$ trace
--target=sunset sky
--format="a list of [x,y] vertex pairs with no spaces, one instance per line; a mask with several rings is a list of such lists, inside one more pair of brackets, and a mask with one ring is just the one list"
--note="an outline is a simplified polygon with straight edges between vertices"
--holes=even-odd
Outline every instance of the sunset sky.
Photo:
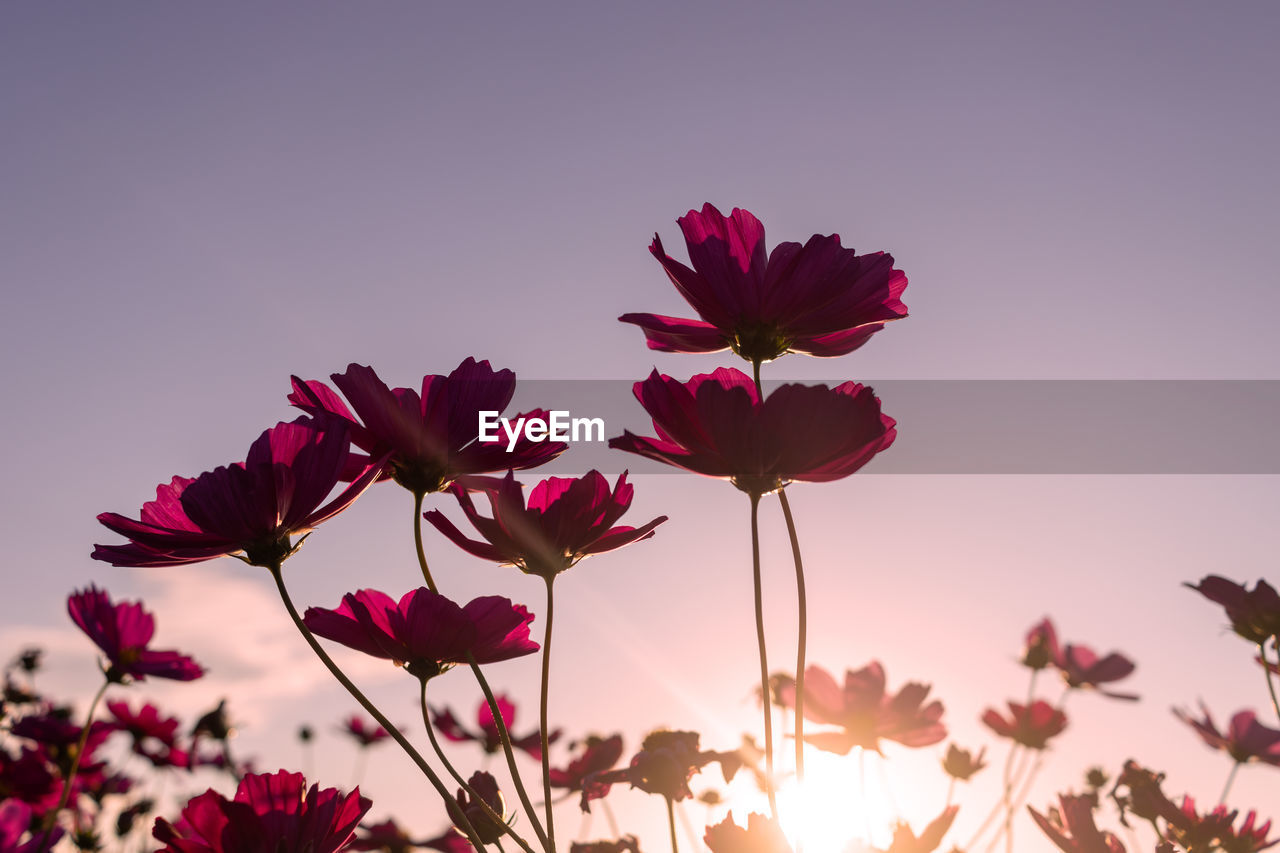
[[[65,595],[92,580],[157,612],[160,646],[181,646],[209,667],[204,681],[129,690],[191,714],[227,695],[242,731],[236,745],[263,769],[301,765],[293,733],[302,721],[321,729],[319,782],[347,787],[353,755],[331,728],[355,707],[296,637],[265,573],[229,560],[171,570],[121,570],[88,559],[93,543],[119,541],[94,520],[104,510],[133,516],[159,483],[240,459],[261,430],[297,414],[285,403],[290,374],[320,380],[354,362],[371,365],[391,384],[413,386],[473,355],[532,380],[640,380],[655,368],[681,378],[735,362],[733,355],[661,355],[615,317],[629,311],[690,315],[647,248],[656,230],[673,256],[687,258],[675,219],[706,202],[751,210],[765,223],[768,244],[835,232],[859,251],[889,250],[907,275],[910,316],[844,359],[785,358],[765,368],[769,380],[884,381],[883,410],[900,418],[897,453],[910,454],[913,429],[937,437],[953,409],[895,411],[891,380],[1277,380],[1277,279],[1280,11],[1269,2],[766,4],[228,3],[8,3],[0,13],[1,348],[4,355],[7,595],[0,597],[0,656],[33,642],[50,650],[45,686],[86,699],[97,685],[91,646],[65,618]],[[977,721],[983,709],[1026,693],[1016,658],[1026,629],[1049,614],[1065,638],[1134,657],[1136,705],[1080,694],[1066,708],[1072,721],[1029,802],[1041,809],[1096,763],[1114,770],[1129,756],[1169,772],[1168,790],[1215,802],[1231,766],[1169,713],[1203,698],[1220,721],[1248,706],[1274,725],[1260,671],[1217,607],[1179,585],[1212,573],[1280,582],[1275,456],[1249,472],[1123,474],[1082,463],[1082,473],[866,473],[791,490],[809,573],[811,660],[836,673],[881,659],[893,688],[910,679],[931,682],[959,743],[988,746],[994,763],[962,797],[954,843],[964,842],[995,796],[1004,749]],[[637,476],[631,524],[670,515],[652,540],[584,562],[559,580],[551,714],[571,734],[624,730],[629,754],[649,727],[697,728],[715,749],[757,730],[747,497],[724,483],[673,474]],[[383,484],[316,533],[285,571],[299,603],[334,607],[344,592],[370,586],[397,595],[417,584],[408,493]],[[427,549],[450,596],[505,594],[542,613],[541,582],[469,557],[428,528]],[[365,785],[377,817],[392,812],[426,835],[445,822],[405,759],[386,746],[373,756]],[[794,588],[780,511],[764,501],[767,618],[775,669],[794,666]],[[897,807],[917,827],[942,809],[941,748],[885,749]],[[1167,430],[1214,447],[1243,422],[1265,435],[1269,423],[1190,388]],[[400,671],[338,651],[396,721],[415,723],[415,686]],[[1231,802],[1280,819],[1280,769],[1244,767]],[[522,730],[536,721],[537,661],[495,664],[490,680],[518,697]],[[625,794],[618,811],[645,823],[646,853],[664,848],[661,802]],[[458,672],[432,690],[470,718],[478,693]],[[1070,412],[1053,427],[1064,435],[1109,422],[1107,409]],[[1052,849],[1025,821],[1018,853]],[[557,825],[571,837],[579,818],[566,804]],[[971,385],[947,383],[963,412]]]

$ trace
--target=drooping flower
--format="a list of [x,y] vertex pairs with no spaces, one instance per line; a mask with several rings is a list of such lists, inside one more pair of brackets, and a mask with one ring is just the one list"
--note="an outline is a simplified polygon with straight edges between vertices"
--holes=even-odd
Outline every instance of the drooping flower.
[[143,504],[139,521],[113,513],[102,513],[97,519],[109,529],[131,540],[126,545],[96,545],[92,557],[118,566],[141,567],[184,565],[233,554],[253,565],[275,567],[298,548],[292,537],[306,534],[322,522],[348,507],[379,474],[381,462],[371,465],[333,499],[328,500],[348,460],[350,444],[345,426],[322,429],[316,421],[306,417],[265,430],[249,449],[246,461],[206,472],[194,479],[179,477],[157,487],[157,500]]
[[1245,585],[1220,576],[1208,575],[1197,584],[1184,583],[1187,587],[1195,590],[1210,600],[1222,606],[1234,632],[1243,638],[1259,645],[1274,637],[1280,637],[1280,593],[1265,580],[1259,579],[1252,590]]
[[376,657],[391,660],[421,680],[433,677],[460,663],[467,663],[469,652],[478,663],[497,662],[537,652],[539,646],[529,638],[529,625],[535,617],[526,608],[498,595],[477,598],[462,607],[445,597],[422,586],[403,595],[398,603],[378,590],[362,590],[346,594],[337,609],[308,608],[303,621],[313,633]]
[[1125,853],[1125,848],[1114,834],[1098,829],[1094,821],[1093,810],[1096,804],[1093,798],[1086,796],[1059,795],[1059,807],[1050,807],[1047,816],[1028,806],[1032,819],[1057,847],[1065,853]]
[[368,748],[391,738],[391,734],[382,726],[366,720],[357,714],[353,714],[345,719],[339,727],[339,731],[349,736],[362,748]]
[[1280,730],[1270,728],[1257,720],[1256,713],[1250,710],[1242,710],[1233,715],[1225,732],[1218,729],[1207,707],[1201,702],[1202,719],[1197,719],[1188,711],[1176,708],[1172,711],[1180,720],[1192,727],[1205,743],[1213,749],[1225,751],[1237,764],[1255,761],[1280,767]]
[[704,840],[711,853],[791,853],[791,847],[777,821],[765,815],[753,812],[748,815],[746,828],[737,825],[730,814],[718,824],[706,828]]
[[148,676],[184,681],[194,680],[203,674],[203,670],[193,659],[174,650],[155,650],[148,647],[154,633],[154,617],[137,601],[112,602],[107,592],[91,585],[85,590],[73,593],[68,599],[68,611],[73,621],[104,653],[109,664],[103,670],[110,681],[121,683],[130,678],[141,681]]
[[1061,651],[1055,662],[1069,688],[1095,688],[1103,695],[1117,699],[1134,701],[1139,698],[1136,694],[1116,692],[1102,689],[1100,685],[1124,679],[1134,672],[1136,667],[1130,659],[1116,651],[1100,657],[1093,649],[1083,645],[1067,644]]
[[792,481],[826,482],[850,475],[895,441],[895,420],[881,413],[879,401],[870,388],[849,381],[833,389],[826,386],[782,385],[761,401],[751,378],[738,370],[721,368],[710,374],[695,375],[685,384],[654,371],[647,380],[635,384],[633,391],[652,419],[657,438],[640,437],[628,431],[610,441],[609,446],[708,476],[729,479],[740,489],[756,496],[772,492]]
[[[497,754],[502,748],[500,733],[492,711],[487,701],[481,701],[477,711],[477,721],[479,732],[472,732],[461,725],[449,709],[431,709],[433,722],[438,731],[447,739],[456,742],[473,741],[479,743],[487,754]],[[539,761],[542,754],[540,732],[535,731],[520,738],[510,732],[516,717],[516,706],[505,694],[498,694],[495,698],[504,726],[508,731],[512,746],[522,750]],[[555,743],[561,736],[561,729],[556,729],[548,734],[548,743]]]
[[877,853],[931,853],[937,849],[953,823],[958,811],[958,806],[949,806],[936,818],[929,823],[918,837],[907,823],[901,821],[896,825],[891,844],[887,849]]
[[438,509],[424,513],[424,517],[459,547],[479,558],[518,567],[524,572],[550,579],[592,554],[604,553],[650,537],[667,516],[658,517],[638,528],[613,525],[630,507],[634,491],[623,472],[612,489],[603,475],[594,470],[579,478],[548,478],[538,483],[530,493],[527,506],[520,485],[511,472],[495,487],[485,490],[492,510],[492,519],[479,514],[467,490],[456,486],[452,490],[463,512],[485,541],[469,539]]
[[[508,451],[509,439],[479,440],[479,412],[502,412],[514,396],[516,377],[511,370],[494,371],[488,362],[468,358],[447,376],[429,375],[423,378],[420,392],[406,388],[389,388],[370,367],[350,363],[345,373],[330,376],[350,404],[351,409],[323,382],[292,378],[293,388],[288,401],[310,414],[349,426],[353,443],[369,455],[367,462],[388,457],[387,476],[417,495],[441,491],[459,477],[534,467],[553,459],[568,447],[564,442],[532,441],[522,434]],[[516,419],[547,418],[547,412],[535,410],[518,415]]]
[[[475,830],[478,838],[486,844],[493,843],[505,834],[508,821],[505,811],[504,799],[493,775],[479,770],[468,779],[468,786],[477,795],[474,799],[466,789],[458,788],[456,795],[457,805]],[[497,821],[489,812],[502,819]]]
[[189,800],[176,823],[158,817],[153,830],[153,837],[165,845],[158,853],[336,853],[344,847],[372,803],[359,795],[359,789],[345,795],[336,788],[307,787],[303,775],[282,770],[274,774],[251,774],[243,777],[232,801],[212,790]]
[[615,734],[606,738],[592,735],[577,743],[581,750],[581,754],[571,760],[564,769],[551,768],[549,772],[551,788],[564,789],[569,792],[582,791],[586,780],[594,774],[611,770],[621,757],[623,749],[623,740],[621,734]]
[[942,762],[944,772],[950,777],[959,781],[967,781],[988,765],[985,761],[985,747],[979,750],[976,755],[968,749],[962,749],[953,743],[948,746],[946,754]]
[[907,316],[900,298],[907,285],[907,277],[893,266],[893,256],[880,252],[860,256],[841,245],[839,235],[813,235],[806,244],[780,243],[766,256],[763,225],[750,212],[736,208],[727,218],[708,202],[700,212],[691,210],[679,220],[693,269],[667,256],[656,233],[650,249],[678,290],[702,320],[638,313],[625,314],[618,319],[644,329],[649,348],[666,352],[704,353],[729,349],[751,362],[766,362],[792,351],[822,357],[842,356],[858,348],[887,323]]
[[995,709],[985,710],[981,721],[999,736],[1009,738],[1031,749],[1038,750],[1045,748],[1049,740],[1063,731],[1068,723],[1065,713],[1041,699],[1028,706],[1011,701],[1007,703],[1011,713],[1007,720]]
[[860,670],[847,670],[842,688],[824,668],[814,665],[805,670],[804,717],[816,723],[838,726],[840,730],[808,733],[804,739],[821,749],[843,755],[849,753],[855,746],[880,752],[880,740],[894,741],[909,747],[921,747],[940,742],[946,737],[946,727],[941,721],[945,709],[940,701],[926,702],[930,686],[910,681],[895,694],[887,693],[885,671],[879,662],[874,661]]

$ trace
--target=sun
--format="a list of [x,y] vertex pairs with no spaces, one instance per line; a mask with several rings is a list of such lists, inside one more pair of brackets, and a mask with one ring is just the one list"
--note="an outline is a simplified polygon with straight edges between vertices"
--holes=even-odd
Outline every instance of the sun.
[[780,820],[794,847],[800,843],[806,853],[850,853],[888,845],[894,826],[902,817],[901,805],[887,785],[880,756],[873,753],[861,757],[856,750],[848,756],[841,756],[826,752],[806,751],[806,777],[803,787],[792,777],[780,787],[777,797]]

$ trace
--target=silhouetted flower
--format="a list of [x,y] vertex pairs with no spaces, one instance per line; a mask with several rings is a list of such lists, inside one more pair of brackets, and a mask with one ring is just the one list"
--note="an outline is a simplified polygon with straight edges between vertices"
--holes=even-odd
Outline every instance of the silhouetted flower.
[[308,791],[303,775],[282,770],[274,774],[249,774],[242,779],[232,801],[212,790],[189,800],[176,823],[158,817],[153,830],[153,837],[165,845],[159,853],[334,853],[344,848],[371,803],[359,795],[359,789],[345,795],[337,789],[312,785]]
[[640,437],[628,431],[609,441],[609,446],[705,475],[729,479],[740,489],[754,495],[768,494],[794,480],[817,482],[831,481],[850,475],[892,444],[896,435],[894,419],[881,414],[879,401],[871,389],[849,381],[833,389],[826,386],[782,385],[761,401],[751,378],[737,370],[721,368],[710,374],[695,375],[685,384],[654,371],[647,380],[635,384],[633,391],[652,419],[657,438]]
[[[478,838],[487,844],[492,843],[501,837],[506,831],[506,821],[504,801],[496,781],[492,775],[486,772],[481,771],[473,774],[468,780],[469,786],[479,798],[474,800],[466,790],[459,788],[456,795],[456,802],[476,832]],[[501,822],[496,820],[487,813],[480,801],[487,805],[492,813],[502,818]]]
[[704,836],[704,841],[712,853],[790,853],[791,847],[777,821],[765,815],[753,812],[747,818],[748,826],[744,829],[736,824],[730,814],[721,823],[707,827]]
[[1280,593],[1264,580],[1258,580],[1253,589],[1249,590],[1246,585],[1215,575],[1210,575],[1202,579],[1199,584],[1183,584],[1223,607],[1234,632],[1249,641],[1261,645],[1271,638],[1280,636]]
[[594,470],[579,478],[547,478],[532,488],[526,506],[521,487],[511,472],[494,488],[485,490],[493,513],[492,519],[480,515],[466,489],[456,486],[452,490],[466,516],[485,541],[470,540],[438,509],[427,512],[423,516],[460,548],[479,558],[518,567],[524,572],[550,579],[590,555],[610,551],[652,536],[656,527],[667,519],[663,515],[638,528],[612,525],[628,510],[635,490],[626,480],[626,472],[620,475],[612,491],[603,476]]
[[378,590],[362,590],[345,595],[341,604],[334,610],[314,607],[308,608],[303,621],[313,633],[371,655],[391,660],[420,679],[431,678],[459,663],[465,663],[469,652],[478,663],[496,662],[537,652],[539,646],[529,638],[529,625],[535,617],[526,608],[498,595],[476,598],[463,607],[423,586],[404,595],[398,603]]
[[1101,658],[1090,647],[1068,643],[1061,651],[1055,662],[1068,686],[1072,688],[1093,688],[1111,698],[1133,701],[1138,699],[1138,695],[1102,690],[1099,685],[1121,680],[1129,676],[1135,669],[1133,662],[1120,653],[1112,652]]
[[309,533],[314,527],[346,508],[378,476],[380,464],[371,465],[334,499],[326,501],[338,482],[349,454],[348,430],[340,426],[323,429],[308,417],[265,430],[249,449],[246,461],[206,472],[194,479],[174,477],[171,483],[158,485],[156,501],[144,504],[138,521],[113,513],[101,513],[97,519],[109,529],[131,540],[127,545],[96,545],[91,557],[119,566],[141,567],[182,565],[234,554],[252,565],[275,567],[299,547],[290,537]]
[[626,782],[634,788],[672,800],[680,800],[693,797],[688,785],[689,780],[706,765],[712,762],[719,762],[726,782],[730,781],[742,764],[742,760],[736,751],[726,752],[702,751],[699,746],[700,735],[696,732],[659,730],[650,733],[643,742],[641,750],[633,756],[629,767],[590,775],[584,782],[582,808],[587,811],[587,801],[605,796],[613,783]]
[[1110,794],[1111,798],[1119,808],[1121,824],[1130,826],[1127,818],[1130,814],[1142,821],[1153,822],[1162,818],[1168,823],[1175,823],[1182,819],[1180,809],[1160,790],[1166,774],[1153,772],[1131,760],[1127,760]]
[[[477,713],[478,734],[471,732],[460,724],[449,709],[430,709],[436,729],[447,739],[456,742],[473,741],[479,743],[487,754],[497,754],[502,748],[500,734],[488,701],[480,701]],[[516,707],[506,695],[498,694],[495,699],[513,747],[523,750],[534,758],[540,760],[542,754],[540,732],[536,731],[520,738],[511,733],[516,714]],[[563,732],[557,729],[548,734],[548,744],[557,741]]]
[[105,654],[110,664],[103,670],[110,681],[120,683],[130,678],[142,681],[148,676],[185,681],[193,680],[203,675],[203,670],[192,658],[172,650],[153,650],[148,647],[154,633],[154,617],[138,602],[124,601],[117,604],[112,602],[107,592],[91,585],[87,589],[72,594],[68,599],[68,611],[73,621]]
[[353,714],[339,726],[339,731],[353,738],[360,747],[367,748],[391,738],[390,733],[382,726],[365,720],[357,714]]
[[1065,713],[1042,700],[1037,700],[1029,706],[1010,701],[1008,705],[1012,715],[1007,720],[995,709],[988,709],[980,719],[999,736],[1010,738],[1031,749],[1044,749],[1050,739],[1063,731],[1068,723]]
[[929,823],[918,837],[906,822],[900,822],[896,825],[892,841],[889,847],[879,853],[931,853],[938,848],[953,823],[958,811],[958,806],[949,806],[939,816]]
[[1042,670],[1056,663],[1061,654],[1054,625],[1047,617],[1030,629],[1026,635],[1023,654],[1021,661],[1023,665],[1034,670]]
[[452,827],[439,836],[430,839],[414,840],[390,818],[382,822],[361,828],[360,832],[347,849],[358,851],[384,851],[384,853],[407,853],[411,850],[423,848],[431,848],[447,853],[471,853],[473,847],[462,834]]
[[1066,853],[1125,853],[1125,848],[1112,833],[1099,830],[1096,826],[1093,815],[1095,803],[1091,797],[1059,795],[1060,807],[1050,808],[1047,816],[1027,807],[1034,821],[1058,848]]
[[763,225],[749,212],[736,208],[727,219],[709,202],[700,212],[690,211],[678,221],[685,237],[692,269],[667,256],[656,233],[650,251],[664,268],[675,287],[700,316],[701,320],[632,313],[618,318],[643,328],[650,348],[666,352],[713,352],[728,348],[749,361],[764,363],[790,351],[831,358],[857,349],[886,323],[906,316],[906,307],[899,298],[907,285],[905,274],[893,268],[893,256],[880,252],[860,256],[841,245],[839,235],[813,235],[806,244],[781,243],[766,257]]
[[987,766],[984,760],[985,752],[985,747],[979,750],[975,756],[970,750],[960,748],[954,743],[949,745],[945,757],[942,762],[944,772],[949,776],[960,781],[967,781],[978,772]]
[[1237,763],[1256,761],[1280,767],[1280,730],[1269,728],[1258,721],[1254,711],[1242,710],[1233,715],[1225,733],[1218,729],[1207,707],[1201,702],[1202,719],[1196,719],[1188,711],[1174,708],[1174,715],[1193,728],[1210,748],[1224,751]]
[[626,835],[619,839],[613,840],[601,840],[590,842],[573,842],[570,846],[570,853],[640,853],[638,839],[633,835]]
[[880,740],[892,740],[909,747],[919,747],[938,743],[946,737],[946,727],[941,721],[944,709],[940,700],[924,704],[931,687],[911,681],[891,696],[886,690],[886,675],[880,663],[874,661],[860,670],[847,670],[843,689],[827,671],[816,665],[806,668],[804,716],[811,721],[841,727],[838,731],[805,734],[805,740],[824,750],[846,755],[855,746],[880,752]]
[[[564,442],[535,442],[522,435],[508,453],[508,439],[479,440],[479,413],[483,411],[502,412],[514,396],[516,377],[511,370],[494,371],[488,362],[468,358],[447,376],[429,375],[423,378],[420,392],[406,388],[389,388],[370,367],[350,363],[345,373],[330,376],[351,405],[354,415],[335,392],[323,383],[292,378],[293,388],[288,401],[310,414],[348,425],[353,443],[370,456],[366,462],[388,458],[388,476],[410,491],[420,495],[442,490],[460,476],[534,467],[553,459],[568,447]],[[535,409],[516,418],[547,418],[547,412]]]
[[565,789],[569,792],[582,791],[586,780],[594,774],[611,770],[621,757],[623,749],[623,740],[621,734],[615,734],[607,738],[591,735],[576,744],[581,750],[581,754],[571,760],[565,769],[551,768],[549,772],[550,784],[552,788]]
[[1167,822],[1165,834],[1167,838],[1189,851],[1220,850],[1226,853],[1254,853],[1280,843],[1280,837],[1267,842],[1266,838],[1271,826],[1271,821],[1256,827],[1257,815],[1255,811],[1250,811],[1238,830],[1233,827],[1239,813],[1222,804],[1203,814],[1198,813],[1195,801],[1190,797],[1184,797],[1178,817]]

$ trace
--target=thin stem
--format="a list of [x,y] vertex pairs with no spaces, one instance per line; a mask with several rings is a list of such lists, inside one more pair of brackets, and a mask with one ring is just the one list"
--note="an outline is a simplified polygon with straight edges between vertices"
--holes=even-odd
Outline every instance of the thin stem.
[[291,599],[283,580],[281,568],[278,564],[267,567],[276,583],[282,601],[295,625],[313,651],[335,678],[348,692],[395,740],[428,779],[444,802],[451,817],[472,843],[476,850],[483,850],[484,845],[474,828],[436,774],[421,755],[404,736],[354,684],[337,665],[319,643],[303,621]]
[[430,572],[426,558],[423,544],[421,524],[423,518],[422,509],[424,498],[424,492],[414,491],[414,531],[415,547],[420,567],[427,586],[433,592],[439,592]]
[[780,503],[784,516],[792,549],[796,578],[798,606],[798,635],[797,648],[795,716],[795,754],[797,782],[802,787],[804,782],[804,710],[807,633],[807,599],[803,565],[796,527],[785,488],[778,491]]
[[521,838],[514,831],[502,816],[496,812],[460,774],[446,756],[437,738],[429,716],[426,695],[428,679],[422,679],[420,697],[422,717],[432,748],[445,768],[470,799],[477,804],[487,818],[498,827],[502,827],[505,833],[510,835],[526,853],[533,853],[531,847]]
[[762,581],[759,536],[758,513],[760,496],[753,493],[750,497],[751,503],[750,517],[752,546],[754,604],[764,722],[766,773],[766,789],[771,815],[775,821],[778,817],[774,775],[772,717],[772,704],[770,696],[762,597]]
[[665,797],[671,847],[672,853],[679,853],[673,803],[672,797]]
[[612,809],[607,800],[602,798],[599,801],[601,805],[611,832],[613,838],[618,840],[621,836],[618,823]]
[[529,797],[517,767],[513,747],[508,730],[495,697],[480,666],[468,651],[468,661],[473,673],[483,692],[494,719],[510,775],[525,813],[529,820],[540,843],[546,850],[550,851],[548,840],[539,818],[538,814]]
[[1219,798],[1219,805],[1225,805],[1227,798],[1240,766],[1240,762],[1234,763],[1228,776],[1222,792]]
[[547,603],[546,622],[542,653],[540,712],[541,761],[548,853],[555,853],[555,837],[553,809],[550,780],[548,708],[551,645],[554,611],[554,599],[553,595],[554,575],[549,575],[545,578]]
[[[221,743],[221,749],[226,768],[238,785],[242,780],[243,775],[240,770],[233,757],[229,744],[229,738],[223,737]],[[194,751],[191,759],[195,759]]]
[[62,794],[57,807],[51,814],[50,828],[58,815],[68,805],[74,782],[77,775],[86,746],[96,708],[104,694],[111,681],[105,680],[92,699],[77,745],[68,776],[64,782]]
[[761,361],[758,359],[753,359],[752,362],[754,383],[759,397],[763,402],[762,384],[761,381]]
[[[1277,691],[1273,679],[1273,675],[1270,662],[1267,655],[1265,641],[1259,644],[1259,651],[1272,703],[1278,718],[1280,718],[1280,700],[1277,696]],[[1273,641],[1277,656],[1277,666],[1280,666],[1280,637],[1275,637]]]

